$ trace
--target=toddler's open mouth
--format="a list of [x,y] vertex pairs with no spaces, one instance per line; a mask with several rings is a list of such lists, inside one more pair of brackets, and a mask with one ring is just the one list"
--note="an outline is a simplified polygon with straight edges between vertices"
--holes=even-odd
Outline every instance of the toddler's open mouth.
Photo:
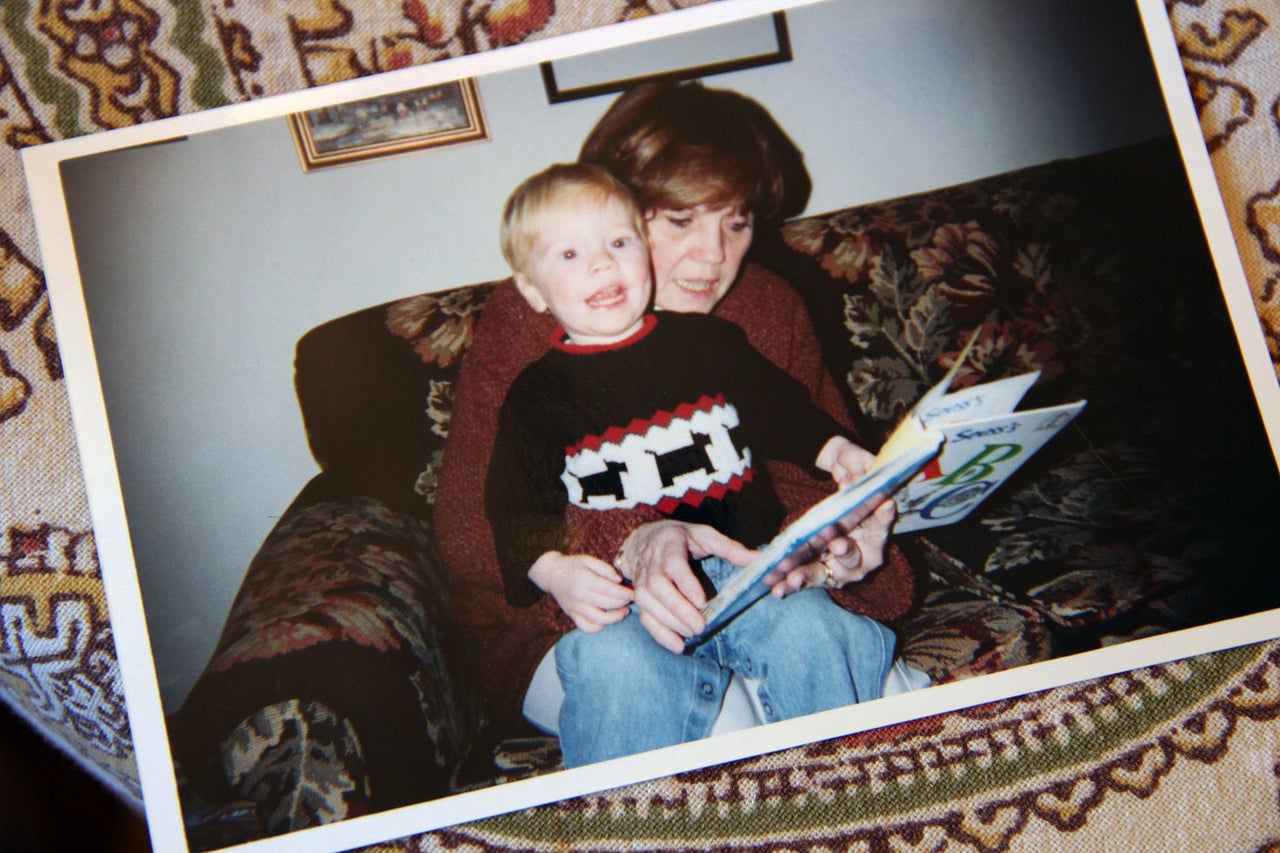
[[627,293],[627,288],[620,284],[614,284],[606,287],[594,293],[586,300],[588,305],[595,307],[613,307],[626,301]]

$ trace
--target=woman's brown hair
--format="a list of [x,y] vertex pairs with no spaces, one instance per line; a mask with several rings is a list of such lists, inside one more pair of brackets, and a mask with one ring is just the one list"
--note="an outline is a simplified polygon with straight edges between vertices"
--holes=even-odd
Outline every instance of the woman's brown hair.
[[661,208],[681,210],[701,205],[740,204],[760,221],[773,222],[799,214],[807,202],[811,184],[802,155],[764,107],[737,92],[705,87],[701,83],[660,81],[642,84],[619,96],[594,127],[582,147],[578,160],[603,166],[631,187],[645,212]]

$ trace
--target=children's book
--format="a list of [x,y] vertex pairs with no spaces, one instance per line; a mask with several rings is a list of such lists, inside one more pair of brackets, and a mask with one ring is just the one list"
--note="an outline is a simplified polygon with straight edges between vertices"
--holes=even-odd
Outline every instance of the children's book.
[[976,339],[976,333],[942,381],[925,393],[885,442],[871,468],[863,477],[814,505],[763,548],[755,560],[741,571],[704,607],[705,629],[685,642],[686,652],[695,647],[768,592],[771,584],[793,569],[817,558],[831,540],[852,530],[886,500],[893,497],[899,509],[893,532],[902,533],[951,524],[963,519],[1084,408],[1085,400],[1023,412],[1013,411],[1040,375],[1037,371],[948,393],[951,382]]
[[940,432],[944,438],[940,454],[926,463],[918,475],[894,496],[899,510],[893,532],[902,533],[950,524],[963,519],[1027,460],[1076,417],[1086,404],[1084,400],[1016,413],[1014,409],[1039,377],[1039,370],[1030,373],[925,399],[912,412],[926,428]]

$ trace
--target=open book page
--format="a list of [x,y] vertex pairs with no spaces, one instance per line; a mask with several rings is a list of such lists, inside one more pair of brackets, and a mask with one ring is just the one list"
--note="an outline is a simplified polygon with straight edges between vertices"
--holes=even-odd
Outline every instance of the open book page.
[[[965,517],[1027,460],[1064,427],[1085,407],[1085,401],[1081,401],[1024,412],[1005,411],[978,417],[932,423],[945,437],[942,452],[927,464],[917,477],[896,495],[898,518],[893,531],[903,533],[954,523]],[[1023,391],[1035,380],[1035,373],[1004,381],[1012,385],[1023,384]],[[1016,398],[1008,407],[1016,406]]]
[[950,524],[963,519],[1065,426],[1085,407],[1085,400],[1015,414],[1016,407],[1039,378],[1039,370],[950,392],[949,387],[978,337],[975,332],[942,380],[926,392],[886,441],[876,461],[893,457],[922,431],[939,430],[944,438],[943,449],[909,484],[895,495],[899,513],[893,532],[904,533]]
[[1039,370],[1028,373],[947,393],[939,397],[923,400],[914,409],[922,422],[932,427],[940,427],[1011,413],[1040,376]]

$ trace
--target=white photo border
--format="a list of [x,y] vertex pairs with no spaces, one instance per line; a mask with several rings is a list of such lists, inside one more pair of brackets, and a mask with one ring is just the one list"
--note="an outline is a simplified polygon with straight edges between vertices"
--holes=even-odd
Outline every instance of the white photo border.
[[[357,99],[528,66],[559,57],[808,5],[811,0],[725,0],[709,5],[414,68],[30,148],[23,152],[86,484],[152,837],[156,849],[187,850],[163,713],[103,397],[59,174],[60,161],[300,112],[333,102]],[[946,712],[1201,653],[1264,641],[1280,635],[1280,611],[1272,611],[1087,652],[754,730],[750,739],[730,735],[452,797],[225,849],[249,851],[344,850],[696,768],[780,750],[870,728]],[[1187,88],[1167,14],[1160,0],[1138,0],[1157,69],[1254,391],[1275,452],[1280,446],[1280,393]]]

